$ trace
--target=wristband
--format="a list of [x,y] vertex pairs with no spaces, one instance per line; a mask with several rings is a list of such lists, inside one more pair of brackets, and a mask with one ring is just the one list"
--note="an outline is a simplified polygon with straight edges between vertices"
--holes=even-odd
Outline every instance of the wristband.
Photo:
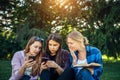
[[58,66],[54,69],[58,69],[59,66],[57,65]]

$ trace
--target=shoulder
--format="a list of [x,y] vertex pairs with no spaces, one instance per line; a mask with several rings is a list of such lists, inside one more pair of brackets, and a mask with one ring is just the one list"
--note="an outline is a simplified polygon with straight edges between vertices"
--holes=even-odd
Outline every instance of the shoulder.
[[96,47],[90,46],[92,51],[101,51]]
[[14,53],[14,57],[18,56],[19,57],[24,56],[24,50],[20,50],[22,51],[18,51]]
[[20,50],[20,51],[15,52],[15,54],[20,54],[24,53],[24,50]]
[[12,58],[12,64],[14,64],[18,62],[19,61],[23,60],[24,58],[25,57],[21,54],[24,54],[24,51],[22,50],[20,51],[15,52]]
[[62,49],[61,52],[62,56],[67,59],[69,58],[69,51],[64,49]]
[[68,54],[70,52],[68,50],[62,49],[61,52],[63,54]]
[[101,51],[96,47],[90,46],[86,46],[86,48],[87,52],[94,53],[101,53]]
[[61,52],[62,56],[61,54],[63,60],[67,62],[69,59],[69,51],[64,49],[62,49]]

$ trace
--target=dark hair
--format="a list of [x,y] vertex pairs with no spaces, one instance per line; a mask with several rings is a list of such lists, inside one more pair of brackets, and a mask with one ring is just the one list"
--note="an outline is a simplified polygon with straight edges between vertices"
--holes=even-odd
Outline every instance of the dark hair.
[[31,37],[27,44],[25,48],[25,54],[27,54],[29,52],[30,48],[30,47],[35,41],[39,41],[42,45],[41,48],[42,48],[38,55],[37,54],[35,61],[36,59],[36,63],[37,64],[33,65],[32,74],[34,76],[38,74],[39,74],[39,64],[40,64],[43,53],[43,41],[45,41],[41,38],[37,36],[32,36],[34,37]]
[[47,40],[46,47],[46,55],[50,55],[51,52],[50,51],[48,45],[50,40],[52,40],[58,42],[60,45],[56,53],[56,63],[60,65],[62,65],[62,50],[61,52],[62,48],[62,37],[57,33],[53,33],[49,35]]

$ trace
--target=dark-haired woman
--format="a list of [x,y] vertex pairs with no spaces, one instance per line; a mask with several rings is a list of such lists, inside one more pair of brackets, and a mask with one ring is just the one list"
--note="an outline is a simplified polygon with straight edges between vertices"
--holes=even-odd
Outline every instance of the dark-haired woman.
[[57,80],[57,79],[61,74],[64,70],[65,69],[66,69],[69,58],[68,57],[68,51],[63,49],[62,48],[62,40],[61,36],[57,33],[52,33],[54,34],[50,34],[48,37],[46,47],[45,57],[49,58],[49,59],[45,64],[44,61],[41,65],[41,69],[43,69],[41,73],[41,80]]

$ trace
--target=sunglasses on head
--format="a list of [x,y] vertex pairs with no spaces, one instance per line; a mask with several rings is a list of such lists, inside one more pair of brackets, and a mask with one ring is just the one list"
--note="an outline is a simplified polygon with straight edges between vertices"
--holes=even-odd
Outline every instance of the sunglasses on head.
[[35,40],[39,41],[44,42],[44,39],[37,36],[35,36]]

